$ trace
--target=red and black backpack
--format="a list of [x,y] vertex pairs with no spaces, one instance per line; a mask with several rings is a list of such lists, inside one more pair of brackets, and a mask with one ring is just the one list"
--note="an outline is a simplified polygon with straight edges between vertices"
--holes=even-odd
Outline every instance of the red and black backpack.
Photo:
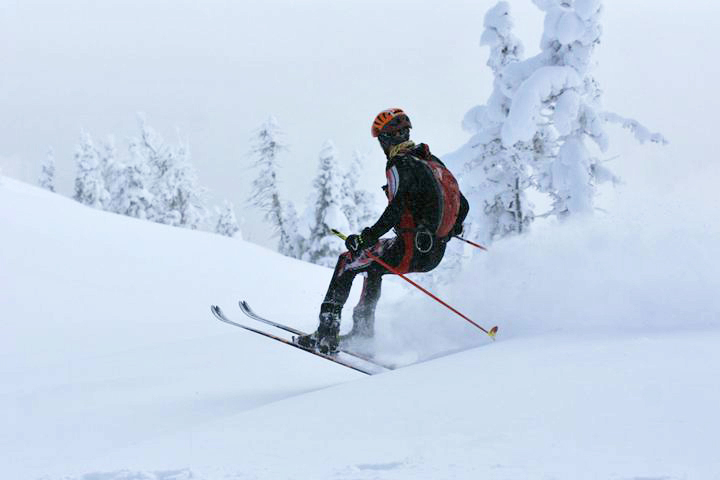
[[[451,233],[459,214],[461,202],[461,195],[457,181],[454,176],[440,160],[429,152],[429,147],[425,144],[420,144],[407,153],[406,157],[417,162],[416,166],[425,170],[429,178],[432,178],[438,204],[435,211],[440,213],[435,231],[431,233],[437,238],[445,238]],[[415,219],[406,211],[400,226],[402,230],[407,231],[416,228]],[[397,181],[391,168],[387,172],[390,193],[389,198],[391,200]],[[428,228],[429,224],[421,227]]]

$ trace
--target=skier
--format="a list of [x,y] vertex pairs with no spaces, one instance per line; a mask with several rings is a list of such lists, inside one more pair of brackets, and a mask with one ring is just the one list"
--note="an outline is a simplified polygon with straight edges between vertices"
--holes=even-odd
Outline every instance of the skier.
[[[408,138],[412,127],[409,117],[399,107],[381,111],[376,117],[371,128],[372,136],[377,138],[387,158],[386,170],[387,184],[383,187],[389,203],[378,221],[358,234],[349,235],[345,242],[348,251],[340,255],[327,292],[320,308],[319,325],[314,333],[294,338],[298,345],[325,353],[335,353],[338,348],[341,311],[348,297],[354,277],[359,273],[365,273],[361,298],[353,312],[353,327],[348,337],[372,337],[374,333],[374,313],[381,291],[382,275],[393,273],[372,259],[368,253],[382,260],[400,273],[432,271],[444,257],[446,245],[450,238],[462,234],[462,224],[469,210],[468,202],[462,194],[454,177],[441,161],[431,153],[427,144],[416,144]],[[379,238],[393,228],[397,236],[391,238]]]

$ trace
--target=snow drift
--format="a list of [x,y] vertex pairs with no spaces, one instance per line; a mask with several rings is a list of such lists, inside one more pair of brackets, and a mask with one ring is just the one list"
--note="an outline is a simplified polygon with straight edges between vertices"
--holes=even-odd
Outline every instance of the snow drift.
[[[667,200],[654,216],[641,207],[617,216],[537,229],[530,235],[497,245],[445,294],[479,321],[491,319],[502,327],[498,342],[490,344],[476,331],[425,298],[402,296],[391,288],[381,304],[376,346],[379,355],[409,364],[451,349],[481,347],[370,378],[213,321],[206,308],[211,301],[230,306],[242,295],[269,315],[312,329],[318,293],[324,290],[329,270],[292,260],[241,241],[144,222],[86,208],[72,201],[5,178],[0,187],[0,270],[1,429],[0,462],[7,477],[85,480],[267,478],[401,479],[406,478],[582,478],[708,478],[719,470],[711,434],[720,428],[715,406],[720,402],[720,391],[713,379],[720,366],[717,308],[717,228],[697,211],[680,224],[672,220],[673,206],[686,214],[687,203]],[[636,196],[626,193],[617,204],[640,205]]]

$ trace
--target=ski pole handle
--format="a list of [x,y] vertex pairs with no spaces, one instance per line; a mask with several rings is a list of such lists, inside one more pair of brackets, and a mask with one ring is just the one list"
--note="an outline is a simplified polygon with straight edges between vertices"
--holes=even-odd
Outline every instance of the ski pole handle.
[[[498,328],[497,326],[492,327],[489,331],[484,328],[459,311],[442,300],[412,280],[407,277],[367,250],[365,252],[368,256],[370,258],[391,272],[397,275],[421,291],[465,320],[485,333],[494,341]],[[335,229],[330,229],[331,232],[343,240],[347,240],[347,236]]]

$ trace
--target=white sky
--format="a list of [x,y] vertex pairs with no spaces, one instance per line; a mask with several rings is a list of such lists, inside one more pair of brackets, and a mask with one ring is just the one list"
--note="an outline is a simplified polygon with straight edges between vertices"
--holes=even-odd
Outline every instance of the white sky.
[[[484,12],[496,2],[453,0],[429,2],[365,0],[360,2],[270,0],[262,2],[155,0],[75,0],[68,2],[29,0],[2,0],[0,7],[0,166],[5,174],[34,182],[48,144],[56,150],[62,192],[69,193],[73,172],[72,153],[81,127],[97,138],[114,133],[120,149],[136,129],[135,112],[145,112],[150,124],[170,140],[178,129],[189,142],[201,182],[218,198],[230,198],[245,221],[244,238],[266,244],[268,235],[253,212],[242,212],[252,176],[246,156],[252,131],[270,114],[277,116],[291,149],[284,159],[283,184],[294,201],[303,201],[316,169],[318,151],[325,140],[332,139],[346,160],[355,148],[370,154],[365,180],[370,188],[383,184],[383,158],[368,130],[375,113],[392,105],[408,110],[414,124],[413,138],[427,142],[438,155],[456,149],[468,138],[459,126],[466,109],[487,99],[492,78],[485,64],[487,50],[478,46]],[[608,0],[606,4],[604,40],[598,51],[598,76],[606,91],[606,106],[664,132],[677,148],[690,148],[691,158],[710,151],[715,142],[709,121],[720,106],[713,81],[718,77],[718,7],[700,0],[688,2]],[[537,49],[543,19],[530,0],[513,0],[511,4],[519,35],[531,54]],[[614,152],[638,152],[622,137]]]

